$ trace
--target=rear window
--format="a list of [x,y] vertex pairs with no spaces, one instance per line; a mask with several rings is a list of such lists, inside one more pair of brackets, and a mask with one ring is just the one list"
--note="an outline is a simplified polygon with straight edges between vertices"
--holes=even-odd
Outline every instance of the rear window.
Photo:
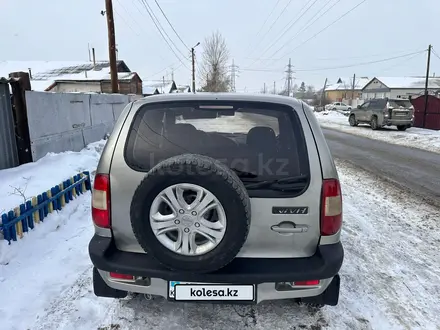
[[410,101],[406,100],[390,100],[389,103],[390,106],[396,108],[402,107],[406,108],[410,108],[412,105]]
[[161,161],[180,154],[191,153],[204,155],[217,159],[236,171],[240,177],[246,177],[243,173],[252,173],[255,180],[269,180],[292,176],[309,175],[309,165],[306,145],[302,128],[296,112],[290,107],[268,103],[252,103],[234,102],[225,104],[217,102],[206,103],[196,102],[160,103],[143,106],[137,113],[130,128],[125,150],[125,158],[128,165],[138,171],[148,171]]

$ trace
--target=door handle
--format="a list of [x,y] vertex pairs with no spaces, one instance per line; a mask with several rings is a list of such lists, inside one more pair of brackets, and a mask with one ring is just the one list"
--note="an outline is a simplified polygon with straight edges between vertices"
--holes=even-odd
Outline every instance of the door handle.
[[271,226],[271,230],[281,234],[286,234],[303,233],[308,231],[308,226],[303,225],[297,226],[297,225],[293,223],[289,223],[290,225],[289,227],[285,226],[286,227],[279,226],[282,224],[278,225],[275,225]]

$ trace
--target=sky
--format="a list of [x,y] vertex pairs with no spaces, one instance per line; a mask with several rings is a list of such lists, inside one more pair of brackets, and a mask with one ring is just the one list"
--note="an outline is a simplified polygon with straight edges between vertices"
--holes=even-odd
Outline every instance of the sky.
[[[230,53],[230,62],[234,61],[239,70],[235,88],[241,92],[260,92],[265,84],[269,92],[275,87],[278,92],[285,86],[287,65],[290,57],[294,73],[294,83],[299,85],[303,82],[321,89],[327,77],[329,83],[335,83],[339,77],[366,76],[422,76],[426,74],[427,48],[430,43],[436,52],[431,58],[431,74],[440,75],[440,32],[436,26],[440,18],[440,0],[211,0],[156,0],[177,33],[173,31],[154,0],[146,0],[165,31],[163,35],[171,39],[169,47],[151,19],[142,0],[113,0],[118,58],[124,60],[132,71],[138,72],[144,80],[170,79],[173,71],[176,84],[191,84],[191,61],[189,48],[201,42],[195,49],[198,81],[203,49],[203,41],[215,31],[219,31],[225,39]],[[19,0],[0,0],[0,60],[88,60],[88,45],[95,48],[98,60],[108,60],[108,42],[106,17],[100,14],[105,8],[105,0]]]

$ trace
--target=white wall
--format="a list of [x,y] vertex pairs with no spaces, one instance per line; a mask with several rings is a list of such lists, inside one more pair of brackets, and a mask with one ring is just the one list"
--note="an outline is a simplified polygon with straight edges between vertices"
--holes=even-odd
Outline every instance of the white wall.
[[63,93],[76,92],[84,93],[91,92],[101,92],[101,86],[99,82],[77,82],[79,83],[71,82],[58,82],[57,85],[50,91],[53,92]]

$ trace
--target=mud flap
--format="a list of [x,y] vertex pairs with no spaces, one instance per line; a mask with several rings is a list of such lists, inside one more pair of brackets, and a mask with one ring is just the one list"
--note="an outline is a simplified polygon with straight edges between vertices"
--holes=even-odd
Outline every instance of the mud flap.
[[339,274],[334,276],[332,281],[325,291],[319,296],[313,297],[301,298],[301,302],[308,304],[319,306],[329,305],[330,306],[335,306],[338,304],[340,288],[340,278]]
[[95,266],[94,268],[93,266],[93,285],[94,293],[97,297],[116,298],[124,298],[129,294],[125,291],[114,289],[108,286],[102,278]]

